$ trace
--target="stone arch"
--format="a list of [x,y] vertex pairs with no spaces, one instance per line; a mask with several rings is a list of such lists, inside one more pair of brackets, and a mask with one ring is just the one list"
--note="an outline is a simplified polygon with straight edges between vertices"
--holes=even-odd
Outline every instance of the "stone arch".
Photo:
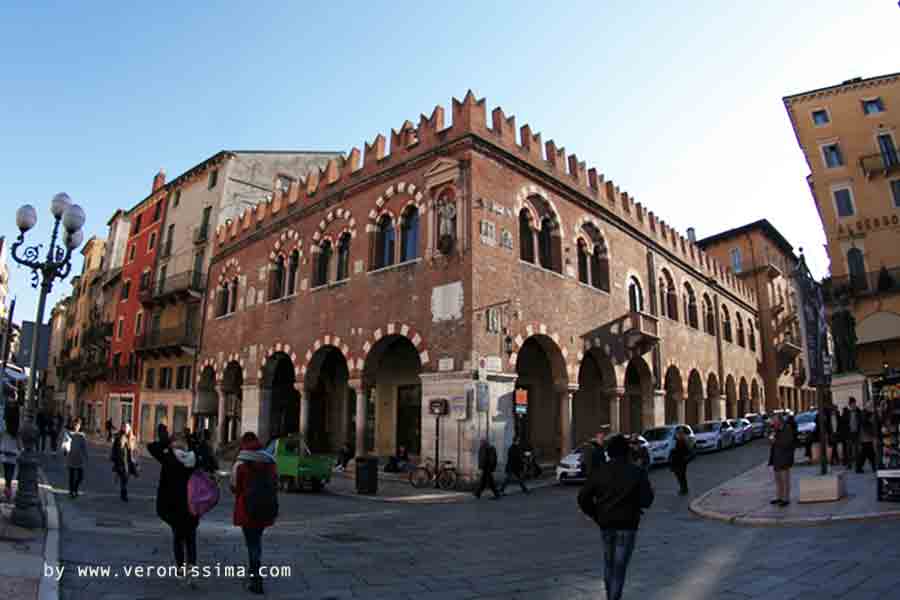
[[317,227],[317,231],[313,235],[313,243],[317,247],[319,241],[325,236],[326,232],[334,222],[338,225],[337,229],[339,230],[336,237],[339,239],[341,235],[346,232],[350,233],[352,239],[355,239],[357,234],[355,217],[353,218],[350,209],[338,208],[328,212],[324,218],[320,221]]
[[750,389],[750,394],[752,409],[755,412],[760,414],[765,412],[761,396],[761,389],[755,377],[751,382]]
[[562,447],[568,443],[568,434],[564,435],[563,428],[569,425],[562,422],[560,408],[561,394],[568,394],[568,371],[563,353],[556,339],[544,333],[530,333],[524,341],[518,342],[515,357],[516,388],[515,435],[534,448],[541,458],[556,458],[570,449]]
[[513,339],[513,352],[509,357],[508,363],[512,368],[517,364],[519,352],[526,341],[533,336],[537,336],[549,338],[550,342],[558,348],[560,357],[562,358],[561,364],[554,364],[554,381],[561,385],[559,382],[568,381],[568,376],[577,373],[576,367],[567,364],[569,353],[568,349],[561,343],[562,337],[558,332],[549,332],[547,326],[542,323],[526,324],[524,331],[522,332]]
[[220,415],[221,423],[221,439],[225,442],[231,442],[239,439],[242,432],[243,394],[243,385],[246,378],[246,370],[241,362],[230,360],[224,370],[221,387],[224,398],[224,414]]
[[217,280],[220,286],[225,283],[241,276],[242,268],[237,257],[231,257],[225,261],[219,272]]
[[349,388],[350,362],[345,350],[347,345],[341,347],[339,338],[327,336],[328,342],[322,344],[316,339],[317,344],[314,352],[308,351],[306,363],[302,369],[305,399],[303,399],[300,420],[300,430],[305,436],[310,449],[314,452],[326,453],[335,451],[343,444],[352,441],[351,423],[354,415],[355,401]]
[[191,412],[195,415],[216,415],[218,412],[218,394],[216,390],[216,385],[217,377],[215,369],[211,364],[205,363],[201,367],[198,377],[197,388],[193,407]]
[[418,210],[420,215],[424,216],[427,211],[427,203],[423,201],[424,197],[423,193],[417,189],[415,184],[402,181],[388,187],[376,200],[376,209],[372,209],[369,214],[370,228],[375,228],[387,203],[395,196],[399,194],[407,194],[412,200],[405,203],[402,208],[404,210],[410,204],[414,204]]
[[303,246],[302,248],[303,241],[301,235],[295,230],[291,229],[287,229],[280,234],[272,246],[269,255],[269,260],[272,264],[280,255],[286,263],[289,261],[290,255],[294,250],[297,250],[300,258],[302,259],[304,255]]
[[752,411],[750,400],[749,386],[746,377],[741,377],[738,390],[738,406],[737,417],[741,418]]
[[689,374],[688,383],[688,392],[685,413],[685,422],[690,425],[696,425],[707,417],[703,409],[705,404],[704,399],[702,377],[697,369],[692,369]]
[[551,216],[556,226],[556,234],[561,236],[563,229],[563,222],[559,212],[555,204],[546,191],[534,184],[523,186],[518,193],[516,199],[516,206],[515,213],[518,215],[522,208],[528,206],[532,215],[534,224],[538,226],[543,218],[547,216]]
[[363,371],[371,349],[383,338],[387,336],[399,335],[408,339],[419,354],[419,359],[424,370],[425,366],[429,364],[430,359],[427,347],[422,336],[407,324],[390,322],[385,327],[374,330],[371,339],[366,341],[362,347],[362,355],[367,358],[357,358],[356,363],[356,371]]
[[302,375],[300,368],[301,367],[296,353],[289,344],[278,342],[266,349],[260,360],[260,366],[257,372],[258,380],[262,386],[266,374],[264,368],[270,357],[277,353],[282,353],[288,357],[294,369],[295,378],[299,379]]
[[634,357],[629,362],[625,372],[624,386],[625,390],[625,400],[622,404],[621,411],[621,432],[626,433],[637,433],[654,426],[653,393],[653,376],[650,367],[641,357]]
[[300,419],[300,397],[295,385],[297,370],[294,359],[287,352],[289,348],[282,348],[266,355],[262,369],[260,413],[258,434],[263,441],[299,431]]
[[338,336],[331,334],[320,337],[313,341],[312,347],[305,353],[300,369],[300,376],[305,382],[308,372],[312,366],[311,361],[318,350],[326,346],[331,346],[338,350],[342,354],[346,361],[350,371],[355,370],[355,362],[350,353],[349,346]]
[[666,370],[664,384],[665,388],[665,424],[673,424],[683,422],[684,407],[683,405],[685,396],[683,383],[681,374],[677,366],[672,365]]
[[704,410],[704,420],[710,420],[722,418],[721,409],[721,391],[718,378],[715,373],[710,373],[707,379],[707,383]]
[[578,374],[578,389],[573,398],[573,441],[576,445],[589,439],[603,427],[612,425],[618,430],[618,415],[613,413],[613,409],[616,391],[616,372],[611,358],[598,348],[592,348],[585,353],[581,359]]
[[641,312],[649,312],[649,299],[647,295],[650,289],[645,284],[641,277],[636,271],[629,269],[626,274],[624,290],[625,296],[625,303],[629,306],[631,305],[630,290],[632,280],[636,282],[640,293],[640,306]]
[[678,300],[678,290],[675,283],[675,279],[671,271],[668,267],[664,266],[659,269],[659,283],[658,287],[660,314],[672,320],[678,321],[679,317]]
[[726,378],[725,386],[726,406],[726,418],[737,418],[737,392],[735,379],[733,375],[729,374]]

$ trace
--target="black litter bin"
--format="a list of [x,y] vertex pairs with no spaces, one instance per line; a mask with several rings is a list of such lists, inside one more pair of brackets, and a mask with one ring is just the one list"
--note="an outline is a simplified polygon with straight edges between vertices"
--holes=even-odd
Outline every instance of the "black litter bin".
[[358,494],[376,494],[378,485],[378,469],[379,463],[377,457],[357,457],[356,462],[356,490]]

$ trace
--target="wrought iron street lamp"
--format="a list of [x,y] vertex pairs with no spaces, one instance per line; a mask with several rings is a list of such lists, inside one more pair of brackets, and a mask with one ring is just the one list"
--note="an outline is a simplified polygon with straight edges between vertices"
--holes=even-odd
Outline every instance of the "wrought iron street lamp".
[[[26,233],[37,224],[37,212],[33,206],[26,204],[19,208],[16,214],[16,223],[20,233],[11,249],[13,259],[32,270],[32,287],[40,288],[40,292],[31,351],[27,397],[25,405],[25,420],[20,434],[24,450],[18,459],[18,488],[12,517],[15,524],[27,528],[42,527],[43,521],[38,494],[38,473],[39,460],[37,453],[38,432],[35,424],[38,345],[47,297],[51,290],[55,279],[65,279],[71,271],[71,254],[82,244],[85,213],[80,206],[73,204],[67,194],[59,193],[54,196],[51,202],[50,209],[55,221],[46,257],[41,261],[42,245],[24,246]],[[60,237],[60,224],[64,228]]]

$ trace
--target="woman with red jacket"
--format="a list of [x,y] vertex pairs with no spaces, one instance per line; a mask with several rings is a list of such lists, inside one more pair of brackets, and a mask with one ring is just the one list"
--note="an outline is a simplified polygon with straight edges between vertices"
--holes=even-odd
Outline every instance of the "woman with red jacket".
[[232,490],[235,496],[234,525],[242,528],[248,551],[250,576],[247,587],[250,592],[263,595],[262,579],[259,573],[261,558],[261,540],[264,529],[272,525],[277,515],[277,471],[274,458],[262,450],[262,445],[254,432],[246,432],[241,439],[240,452],[234,465],[232,473]]

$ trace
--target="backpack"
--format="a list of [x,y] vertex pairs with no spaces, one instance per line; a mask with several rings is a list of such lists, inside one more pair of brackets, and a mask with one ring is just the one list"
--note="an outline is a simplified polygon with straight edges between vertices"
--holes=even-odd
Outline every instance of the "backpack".
[[266,523],[274,521],[278,514],[278,505],[277,490],[274,479],[270,475],[265,464],[257,466],[248,465],[251,475],[248,490],[245,496],[245,507],[251,520]]
[[199,518],[214,508],[218,503],[220,494],[217,483],[204,471],[197,469],[193,473],[188,481],[188,502],[189,512],[194,516]]

